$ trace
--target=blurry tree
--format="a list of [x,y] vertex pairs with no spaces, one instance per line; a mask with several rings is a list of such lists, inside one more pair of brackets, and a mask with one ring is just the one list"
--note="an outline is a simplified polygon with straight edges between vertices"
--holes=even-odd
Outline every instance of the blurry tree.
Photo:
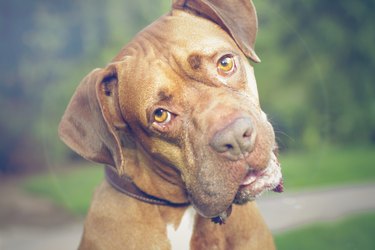
[[371,0],[355,1],[346,0],[336,1],[304,1],[286,0],[280,1],[272,0],[260,1],[254,2],[259,6],[258,11],[260,18],[260,38],[257,43],[260,56],[264,55],[264,62],[259,65],[258,79],[266,83],[260,82],[261,93],[265,95],[266,104],[275,120],[284,132],[294,139],[283,140],[289,146],[316,146],[323,141],[336,144],[369,143],[375,143],[375,75],[373,71],[375,67],[375,31],[374,27],[375,19],[375,2]]

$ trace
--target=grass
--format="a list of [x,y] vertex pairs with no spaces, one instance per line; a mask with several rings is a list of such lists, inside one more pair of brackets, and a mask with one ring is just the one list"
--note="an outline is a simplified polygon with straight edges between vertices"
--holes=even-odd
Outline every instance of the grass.
[[[370,182],[375,180],[375,147],[346,148],[331,148],[327,147],[315,151],[307,152],[291,152],[280,155],[283,171],[285,187],[288,190],[295,190],[307,187],[314,187],[348,183]],[[88,163],[82,168],[77,167],[73,170],[56,173],[56,172],[30,178],[22,185],[30,192],[41,195],[50,199],[68,209],[76,214],[85,214],[88,208],[95,187],[100,183],[103,178],[103,168],[100,166],[93,166]]]
[[278,250],[288,250],[292,249],[305,250],[315,249],[324,250],[353,250],[357,249],[364,250],[370,250],[375,249],[375,239],[374,235],[375,229],[375,213],[372,213],[348,218],[337,222],[331,223],[317,224],[306,228],[277,235],[275,239]]
[[309,187],[327,186],[331,185],[352,183],[369,182],[375,181],[375,147],[366,147],[343,148],[324,147],[310,152],[299,152],[281,153],[280,158],[283,171],[285,187],[287,189],[297,189]]
[[88,164],[83,164],[85,165],[75,167],[74,170],[58,172],[52,172],[48,174],[32,177],[24,182],[23,187],[28,191],[50,199],[54,202],[69,210],[75,214],[80,215],[86,214],[95,188],[102,181],[104,174],[103,166],[88,166]]

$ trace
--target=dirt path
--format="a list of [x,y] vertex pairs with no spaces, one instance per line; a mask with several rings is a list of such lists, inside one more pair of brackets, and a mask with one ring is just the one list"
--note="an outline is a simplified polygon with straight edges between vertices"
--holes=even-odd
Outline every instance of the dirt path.
[[[5,185],[1,182],[0,189],[0,250],[55,250],[76,249],[82,233],[82,219],[73,217],[47,200],[33,197],[24,193],[16,185]],[[369,184],[345,186],[330,188],[307,190],[300,192],[286,192],[282,194],[268,194],[258,200],[258,204],[267,223],[273,232],[277,233],[295,228],[314,222],[332,220],[357,213],[368,211],[375,211],[375,184]]]
[[296,192],[286,192],[280,195],[276,194],[266,195],[258,201],[258,205],[267,223],[274,233],[285,231],[300,227],[312,223],[332,221],[340,218],[358,213],[369,212],[375,212],[375,183],[362,184],[325,188],[321,188]]
[[20,178],[0,179],[0,250],[21,250],[25,249],[32,250],[54,249],[55,250],[76,249],[82,232],[82,218],[76,218],[61,208],[55,205],[49,200],[37,197],[31,196],[23,191],[19,186],[21,182]]

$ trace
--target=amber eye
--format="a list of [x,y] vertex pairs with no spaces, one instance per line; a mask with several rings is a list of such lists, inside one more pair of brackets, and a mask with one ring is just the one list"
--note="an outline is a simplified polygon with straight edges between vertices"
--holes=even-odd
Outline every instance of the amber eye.
[[225,76],[231,73],[235,70],[235,62],[233,56],[229,55],[224,55],[226,56],[221,57],[218,62],[217,65],[218,73]]
[[168,123],[171,119],[171,113],[163,109],[157,109],[156,111],[155,109],[154,116],[154,121],[158,123],[165,124],[163,123]]

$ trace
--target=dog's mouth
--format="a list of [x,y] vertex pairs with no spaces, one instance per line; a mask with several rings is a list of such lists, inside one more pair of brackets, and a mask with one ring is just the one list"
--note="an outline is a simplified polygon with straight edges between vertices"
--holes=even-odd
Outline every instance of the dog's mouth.
[[[283,182],[280,164],[274,152],[272,152],[268,165],[265,169],[261,171],[257,171],[250,169],[243,180],[240,184],[237,192],[233,201],[233,204],[241,205],[254,200],[266,191],[283,192]],[[212,221],[220,224],[225,223],[225,221],[230,215],[232,206],[230,205],[227,210],[223,212],[219,215],[213,218],[212,217]]]
[[269,161],[268,165],[264,170],[260,171],[249,170],[247,174],[244,179],[240,185],[234,201],[235,204],[243,204],[247,202],[255,199],[260,196],[263,192],[272,190],[276,192],[283,192],[283,183],[281,169],[280,164],[275,154],[276,153],[271,153],[271,157]]

